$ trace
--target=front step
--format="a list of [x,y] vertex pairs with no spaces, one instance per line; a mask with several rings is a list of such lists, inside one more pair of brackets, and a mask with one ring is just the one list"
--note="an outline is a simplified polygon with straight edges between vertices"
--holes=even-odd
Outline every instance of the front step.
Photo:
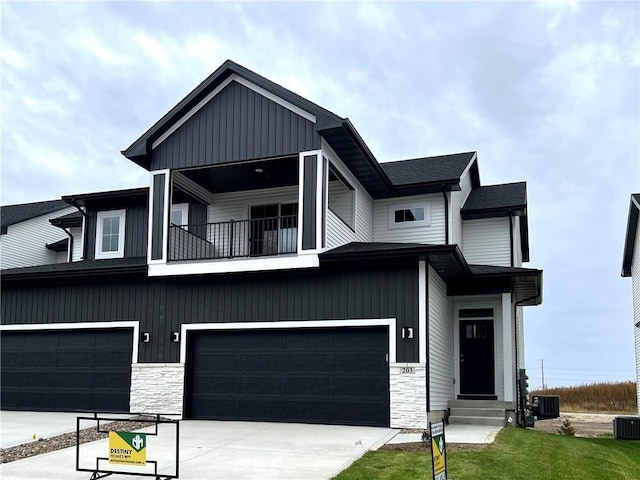
[[499,426],[505,426],[505,421],[504,417],[495,417],[473,416],[453,416],[453,415],[449,417],[449,424],[468,425],[476,425]]
[[491,400],[451,400],[447,403],[450,409],[449,424],[474,425],[505,426],[506,411],[515,409],[514,402],[510,402]]

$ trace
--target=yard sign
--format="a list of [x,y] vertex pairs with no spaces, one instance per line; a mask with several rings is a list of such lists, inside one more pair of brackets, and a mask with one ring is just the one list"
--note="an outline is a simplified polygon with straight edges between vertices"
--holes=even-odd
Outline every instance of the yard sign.
[[433,470],[433,480],[447,480],[447,472],[446,451],[444,425],[443,421],[433,423],[429,422],[431,441],[432,462]]
[[108,460],[110,464],[116,464],[142,466],[146,466],[146,434],[134,432],[121,432],[109,431],[109,455]]

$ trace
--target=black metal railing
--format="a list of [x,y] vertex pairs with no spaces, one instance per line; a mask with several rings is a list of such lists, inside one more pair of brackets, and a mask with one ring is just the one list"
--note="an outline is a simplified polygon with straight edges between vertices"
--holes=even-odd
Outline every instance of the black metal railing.
[[170,225],[169,240],[169,261],[217,259],[243,257],[264,256],[297,253],[297,237],[298,219],[297,215],[212,223],[193,225]]

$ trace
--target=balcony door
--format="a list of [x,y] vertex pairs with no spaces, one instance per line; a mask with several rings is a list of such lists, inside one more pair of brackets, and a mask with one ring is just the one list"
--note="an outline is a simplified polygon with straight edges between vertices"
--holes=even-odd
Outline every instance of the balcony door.
[[250,231],[249,244],[250,256],[271,255],[287,253],[295,253],[297,249],[297,225],[298,203],[279,203],[277,204],[255,205],[250,207]]

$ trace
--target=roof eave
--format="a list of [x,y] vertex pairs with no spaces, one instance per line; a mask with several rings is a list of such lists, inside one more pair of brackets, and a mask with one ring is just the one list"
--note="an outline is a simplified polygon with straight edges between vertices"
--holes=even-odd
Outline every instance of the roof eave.
[[638,226],[638,220],[640,212],[640,205],[635,199],[633,195],[631,197],[629,211],[623,254],[623,260],[621,274],[622,277],[630,277],[632,274],[632,268],[634,249]]

